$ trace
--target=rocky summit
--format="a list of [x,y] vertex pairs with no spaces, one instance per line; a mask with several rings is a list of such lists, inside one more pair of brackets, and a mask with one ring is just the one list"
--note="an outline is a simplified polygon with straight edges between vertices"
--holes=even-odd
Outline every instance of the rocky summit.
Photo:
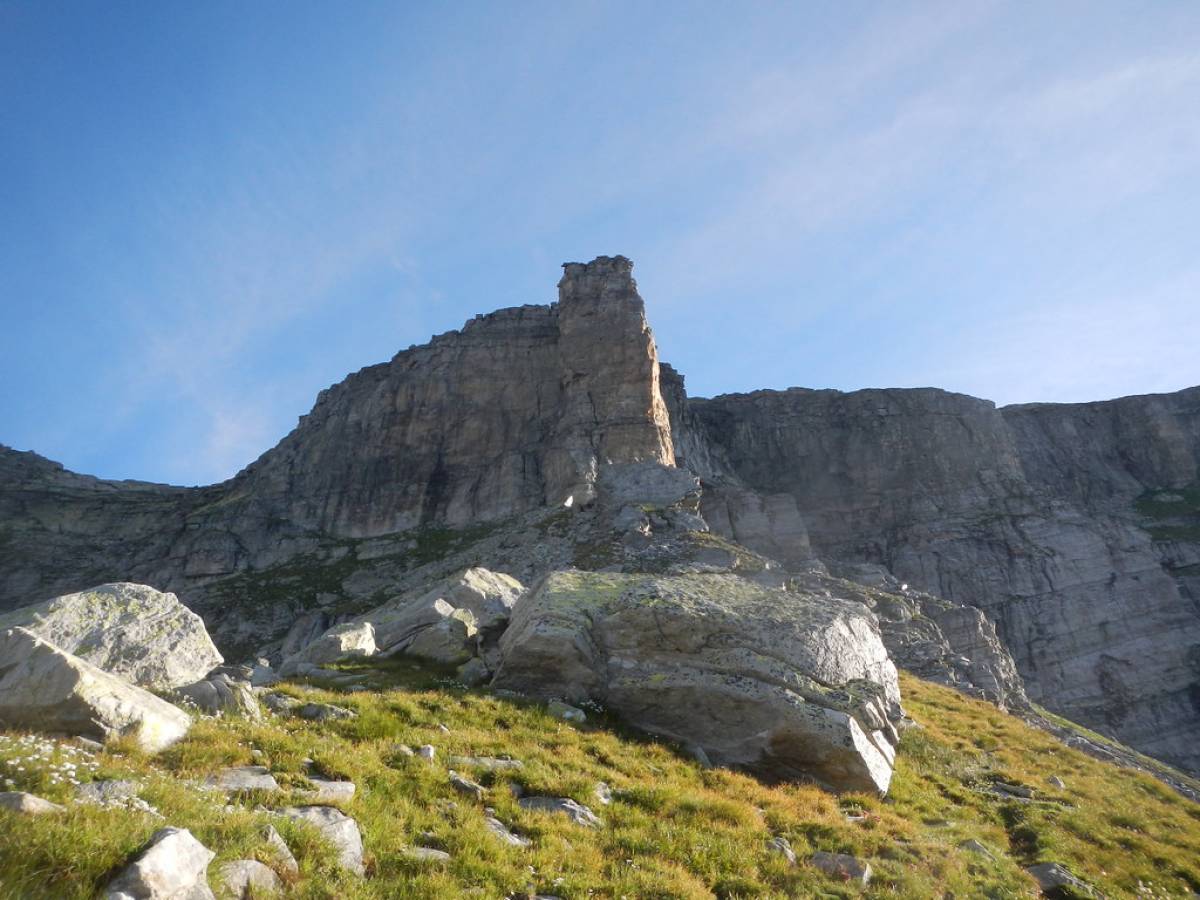
[[[301,887],[303,896],[383,896],[403,882],[418,896],[448,896],[483,877],[498,896],[590,896],[602,870],[605,896],[809,896],[813,878],[906,897],[986,886],[980,896],[1094,890],[1078,873],[1150,897],[1160,884],[1200,891],[1200,875],[1176,859],[1200,847],[1192,801],[1199,798],[1200,693],[1200,389],[1087,404],[1007,407],[931,389],[842,392],[798,389],[689,399],[682,376],[660,360],[628,258],[565,264],[556,303],[493,311],[324,390],[291,434],[228,482],[196,489],[75,475],[32,453],[0,448],[0,823],[25,816],[30,844],[0,842],[0,873],[32,896],[84,858],[57,853],[65,822],[90,821],[97,831],[70,896],[251,896]],[[610,874],[651,847],[654,875]],[[917,843],[949,867],[908,871]],[[1095,854],[1118,845],[1134,861],[1100,868]],[[562,876],[548,881],[512,855],[527,852]],[[132,816],[116,831],[105,815]]]

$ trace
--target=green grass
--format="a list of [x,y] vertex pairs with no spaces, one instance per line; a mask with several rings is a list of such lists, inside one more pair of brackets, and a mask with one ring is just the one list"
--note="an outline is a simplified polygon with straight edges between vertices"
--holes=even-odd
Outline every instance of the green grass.
[[[249,856],[271,861],[260,831],[271,820],[291,844],[302,867],[289,895],[308,898],[498,898],[521,890],[576,897],[680,898],[891,897],[1036,897],[1023,867],[1039,860],[1057,860],[1110,896],[1164,896],[1185,896],[1200,885],[1200,809],[1151,779],[1092,759],[982,703],[905,675],[905,705],[920,726],[905,732],[893,787],[886,799],[858,794],[836,796],[806,784],[768,786],[737,772],[701,769],[676,747],[629,732],[601,714],[580,727],[551,718],[541,706],[456,687],[446,671],[397,662],[363,667],[375,690],[344,694],[308,685],[287,685],[287,692],[356,709],[355,720],[318,725],[290,719],[198,721],[185,741],[152,759],[121,746],[106,749],[79,778],[138,777],[147,784],[142,796],[166,817],[72,805],[65,815],[24,818],[0,812],[0,898],[91,898],[163,823],[188,828],[218,855],[209,875],[221,861]],[[200,792],[191,784],[222,766],[262,762],[289,788],[305,786],[307,757],[324,776],[351,778],[360,790],[343,808],[361,824],[369,874],[362,880],[338,872],[329,849],[303,828],[253,810],[257,803],[282,804],[296,796],[243,795],[227,813],[225,796]],[[470,773],[486,786],[499,818],[534,842],[525,850],[502,844],[484,829],[482,806],[454,792],[447,781],[446,762],[449,755],[509,755],[526,763],[519,772]],[[72,786],[50,777],[56,751],[37,764],[12,762],[22,753],[0,740],[0,775],[55,801],[67,802]],[[596,831],[517,807],[508,782],[535,793],[569,796],[591,807],[606,823]],[[870,860],[876,876],[867,890],[820,874],[804,862],[815,849],[851,853]],[[999,800],[984,791],[995,780],[1028,785],[1036,791],[1033,804]],[[412,845],[435,846],[453,854],[446,864],[414,862],[400,852]],[[397,753],[396,743],[435,745],[439,757],[433,765]],[[802,862],[794,868],[766,848],[772,835],[786,836]],[[615,802],[603,807],[592,796],[596,781],[611,784]],[[993,860],[957,848],[972,837],[994,850]],[[1067,783],[1056,792],[1045,781],[1054,773]]]

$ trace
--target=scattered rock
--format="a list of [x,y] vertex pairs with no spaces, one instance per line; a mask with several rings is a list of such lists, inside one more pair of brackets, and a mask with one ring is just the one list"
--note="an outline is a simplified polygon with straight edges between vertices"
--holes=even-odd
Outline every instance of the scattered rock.
[[405,744],[401,743],[401,744],[394,745],[393,750],[396,754],[406,757],[411,758],[415,756],[415,753],[412,748]]
[[969,839],[958,844],[959,848],[972,853],[983,856],[990,859],[994,859],[994,854],[986,846],[976,839]]
[[569,798],[557,798],[545,796],[534,796],[519,798],[518,803],[522,809],[528,810],[562,814],[567,816],[574,823],[585,827],[596,828],[601,826],[602,822],[588,807],[584,806]]
[[495,835],[504,842],[510,845],[518,847],[530,847],[530,841],[514,833],[495,816],[493,811],[488,811],[484,819],[486,827]]
[[850,855],[817,851],[810,859],[811,864],[827,874],[847,879],[865,885],[869,882],[872,876],[872,870],[870,865]]
[[357,713],[349,709],[330,704],[310,702],[302,705],[294,710],[295,715],[308,720],[322,722],[332,720],[343,720],[357,718]]
[[76,798],[78,802],[99,805],[108,805],[117,804],[136,797],[142,786],[138,781],[119,779],[109,779],[100,781],[81,784],[76,789]]
[[267,866],[255,860],[244,859],[231,861],[223,864],[219,867],[220,878],[227,892],[237,900],[246,900],[254,896],[260,896],[259,892],[278,892],[282,890],[282,884],[276,873]]
[[482,800],[485,796],[487,792],[485,788],[472,780],[463,777],[451,769],[448,773],[450,784],[459,792],[472,797],[477,800]]
[[338,862],[342,868],[360,876],[364,874],[363,849],[361,834],[356,821],[333,807],[312,805],[308,806],[283,808],[278,812],[296,821],[308,823],[318,829],[322,836],[331,843],[338,853]]
[[1043,892],[1049,892],[1056,889],[1069,888],[1089,896],[1095,896],[1094,890],[1087,884],[1079,879],[1063,866],[1054,862],[1047,862],[1028,867],[1026,871],[1036,880]]
[[298,874],[299,867],[297,862],[286,842],[275,828],[276,827],[268,825],[264,833],[264,838],[274,857],[279,869],[292,875]]
[[586,715],[583,711],[560,700],[555,699],[550,701],[547,705],[547,712],[556,718],[571,722],[582,723],[586,721]]
[[352,800],[356,792],[356,786],[353,782],[345,781],[328,780],[309,776],[309,780],[315,787],[314,791],[309,792],[316,800],[324,802],[346,802]]
[[436,754],[435,748],[431,745],[422,745],[417,751],[418,757],[429,762],[433,762]]
[[187,699],[203,712],[214,715],[228,713],[244,716],[255,721],[261,720],[263,713],[248,681],[234,680],[224,673],[219,673],[193,683],[177,688],[175,693]]
[[1065,789],[1067,784],[1059,777],[1055,775],[1052,775],[1047,778],[1047,784],[1056,789]]
[[280,786],[267,768],[258,765],[229,767],[206,779],[205,786],[229,792],[252,790],[279,791]]
[[612,802],[613,796],[611,788],[606,782],[601,781],[597,783],[594,789],[593,794],[597,802],[603,805],[608,805]]
[[223,662],[200,617],[181,604],[175,594],[162,592],[145,585],[121,582],[97,586],[81,592],[66,595],[0,615],[0,631],[19,626],[27,629],[60,649],[132,684],[152,690],[169,690],[195,682]]
[[476,768],[488,771],[498,771],[523,769],[524,765],[522,761],[508,758],[482,757],[450,756],[449,761],[450,765],[460,768]]
[[19,627],[0,631],[0,658],[6,663],[0,671],[0,719],[6,726],[87,736],[100,741],[130,734],[147,753],[157,752],[181,739],[191,726],[191,718],[183,711],[143,689],[122,680]]
[[215,854],[204,846],[186,829],[168,827],[160,830],[152,836],[146,849],[109,884],[105,892],[105,900],[213,900],[214,896],[207,883],[206,870]]
[[450,854],[444,851],[431,848],[419,847],[410,847],[403,850],[403,854],[410,859],[422,862],[446,862],[451,859]]
[[791,865],[795,865],[797,861],[796,855],[789,842],[783,836],[775,836],[767,842],[768,850],[782,855]]
[[264,695],[262,699],[264,705],[271,711],[275,713],[289,713],[295,709],[302,705],[302,701],[285,694],[272,692]]
[[303,664],[316,666],[351,659],[369,658],[377,652],[374,626],[369,622],[351,622],[333,627],[298,652],[284,660],[278,671],[279,677],[287,677],[298,673]]
[[1033,790],[1023,785],[1016,785],[997,781],[993,783],[993,790],[999,794],[1026,800],[1032,799],[1034,795]]
[[64,812],[65,808],[35,795],[24,792],[0,792],[0,809],[4,809],[14,812],[30,815]]

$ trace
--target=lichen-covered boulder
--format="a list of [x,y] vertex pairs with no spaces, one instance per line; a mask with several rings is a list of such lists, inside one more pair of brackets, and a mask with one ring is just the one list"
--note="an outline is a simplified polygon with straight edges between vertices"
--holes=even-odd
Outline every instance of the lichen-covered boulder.
[[598,700],[636,726],[699,748],[716,764],[740,766],[773,778],[811,778],[835,789],[885,792],[890,784],[897,740],[895,725],[902,715],[896,670],[881,640],[875,620],[865,606],[761,586],[733,575],[648,576],[568,571],[551,574],[515,607],[511,624],[500,641],[501,663],[492,685],[538,696]]
[[22,628],[10,628],[0,632],[0,725],[46,732],[62,732],[102,740],[130,734],[146,752],[157,752],[182,738],[191,725],[191,718],[180,709],[144,690],[102,670]]
[[0,616],[0,629],[22,627],[42,637],[63,650],[136,685],[154,690],[169,690],[198,681],[223,661],[199,616],[183,605],[173,593],[162,592],[146,585],[117,582],[54,598]]

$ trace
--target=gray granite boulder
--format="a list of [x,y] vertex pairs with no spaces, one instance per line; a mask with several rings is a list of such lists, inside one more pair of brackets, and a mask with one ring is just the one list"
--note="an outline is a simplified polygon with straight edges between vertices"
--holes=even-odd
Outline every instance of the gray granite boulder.
[[162,592],[145,585],[120,582],[97,586],[81,592],[68,594],[0,615],[0,630],[20,626],[103,670],[148,689],[167,690],[198,681],[223,662],[200,617],[185,607],[173,593]]
[[897,672],[881,640],[874,616],[861,604],[767,588],[732,575],[648,576],[567,571],[551,574],[515,608],[511,625],[500,641],[502,661],[492,685],[537,696],[597,700],[639,728],[700,748],[716,764],[743,767],[775,779],[811,778],[835,789],[885,792],[890,783],[901,716]]
[[20,627],[0,631],[0,659],[5,663],[0,670],[0,724],[46,732],[64,732],[102,741],[131,734],[145,752],[156,752],[181,739],[191,726],[191,719],[185,712],[144,690],[102,670]]
[[188,830],[169,827],[160,830],[153,835],[146,849],[111,882],[103,894],[104,900],[213,900],[214,896],[208,885],[206,876],[207,868],[215,854],[199,842]]
[[295,821],[305,823],[315,828],[324,839],[330,843],[337,852],[339,867],[360,876],[364,874],[363,849],[361,834],[356,821],[335,808],[326,806],[311,805],[307,806],[285,808],[280,810],[281,814]]

